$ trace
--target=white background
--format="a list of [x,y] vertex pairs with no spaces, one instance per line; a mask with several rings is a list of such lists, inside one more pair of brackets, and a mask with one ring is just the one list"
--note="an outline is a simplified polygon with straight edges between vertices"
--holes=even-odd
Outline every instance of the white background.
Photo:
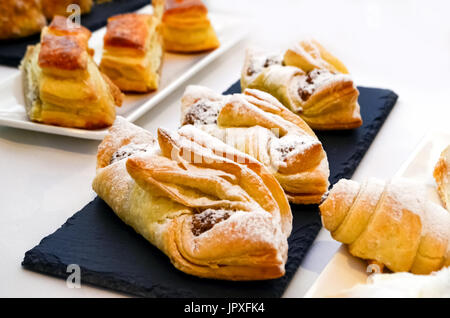
[[[450,1],[374,1],[370,0],[320,1],[217,0],[207,1],[210,11],[234,13],[248,18],[249,36],[243,41],[189,80],[186,84],[201,84],[222,92],[239,78],[245,46],[255,45],[270,49],[283,49],[292,42],[305,37],[314,37],[345,63],[358,85],[391,88],[401,97],[353,176],[357,181],[372,176],[388,179],[393,175],[429,129],[448,129],[450,116],[450,18]],[[119,294],[83,285],[81,289],[69,289],[62,280],[23,270],[20,265],[25,252],[38,244],[41,239],[54,231],[95,196],[90,186],[95,172],[95,155],[98,142],[44,134],[0,126],[0,296],[85,297],[122,296]],[[322,231],[304,262],[311,265],[300,269],[285,294],[290,297],[302,297],[339,245],[329,240],[328,234]],[[161,126],[174,129],[178,126],[179,112],[179,101],[185,84],[135,123],[152,131]],[[0,81],[18,70],[0,66]]]

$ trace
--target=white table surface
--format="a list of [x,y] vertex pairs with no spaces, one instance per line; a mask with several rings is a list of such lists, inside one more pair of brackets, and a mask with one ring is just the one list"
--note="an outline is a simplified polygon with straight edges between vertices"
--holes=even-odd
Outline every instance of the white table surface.
[[[358,85],[391,88],[401,97],[357,169],[353,178],[358,181],[370,176],[388,179],[392,176],[429,129],[448,128],[450,115],[450,21],[448,17],[450,1],[393,1],[351,0],[341,1],[323,0],[319,1],[211,0],[207,1],[210,11],[231,12],[248,16],[249,37],[185,83],[204,85],[221,92],[239,78],[246,46],[255,45],[265,48],[282,49],[292,42],[305,37],[313,37],[320,41],[345,63]],[[95,172],[95,155],[98,142],[45,134],[10,128],[0,127],[0,296],[61,297],[120,297],[125,295],[84,285],[79,290],[66,287],[65,281],[24,270],[20,264],[26,251],[37,245],[42,238],[54,232],[74,213],[96,196],[90,186]],[[284,297],[302,297],[317,277],[339,246],[326,231],[322,230],[285,293]],[[158,126],[175,129],[178,124],[180,100],[185,84],[135,123],[154,132]],[[6,80],[17,69],[0,66],[0,80]]]

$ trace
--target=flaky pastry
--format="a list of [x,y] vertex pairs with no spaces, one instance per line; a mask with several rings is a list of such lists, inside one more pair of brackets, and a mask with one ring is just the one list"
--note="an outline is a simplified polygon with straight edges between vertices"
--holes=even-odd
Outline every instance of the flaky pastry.
[[144,14],[128,13],[108,18],[107,29],[104,39],[104,49],[102,59],[100,64],[100,68],[122,91],[147,92],[157,89],[160,81],[160,71],[162,64],[163,54],[162,39],[159,20],[152,15]]
[[350,180],[342,179],[334,185],[325,201],[319,206],[324,227],[331,232],[332,237],[338,241],[348,245],[349,251],[354,256],[369,260],[374,260],[384,265],[393,272],[411,272],[417,274],[428,274],[450,265],[450,214],[440,206],[428,200],[426,186],[406,179],[395,179],[388,183],[375,179],[370,179],[361,184]]
[[278,99],[281,103],[300,116],[311,128],[319,130],[342,129],[351,129],[361,126],[362,122],[358,100],[359,93],[349,75],[332,71],[326,68],[314,68],[307,72],[295,66],[285,65],[282,54],[269,54],[257,49],[247,49],[241,77],[241,87],[258,89],[269,93]]
[[122,104],[122,95],[117,87],[105,75],[100,72],[92,58],[93,51],[89,49],[87,43],[91,32],[84,27],[73,24],[64,17],[56,16],[50,25],[42,30],[41,37],[41,43],[34,46],[29,46],[20,66],[22,73],[25,103],[28,117],[34,121],[61,126],[93,129],[109,126],[115,121],[115,106]]
[[225,95],[217,94],[207,88],[199,86],[188,86],[182,98],[182,125],[194,125],[235,148],[248,154],[263,163],[281,184],[291,202],[307,204],[319,203],[323,194],[327,191],[329,171],[327,158],[320,142],[307,124],[299,117],[290,111],[269,94],[253,89],[246,89],[243,94]]
[[191,53],[209,50],[217,48],[220,44],[214,29],[208,17],[208,12],[206,7],[201,0],[164,0],[166,1],[157,0],[153,5],[155,12],[160,15],[162,20],[165,49],[170,52]]
[[25,37],[40,32],[42,28],[46,25],[46,19],[42,12],[42,8],[40,0],[2,0],[0,3],[0,39],[8,39]]
[[97,173],[93,183],[93,188],[121,219],[168,256],[175,267],[188,274],[206,278],[233,280],[257,280],[277,278],[283,275],[287,254],[287,241],[292,225],[292,217],[289,205],[279,184],[260,163],[248,156],[222,143],[216,139],[205,148],[201,144],[212,137],[192,126],[189,137],[159,128],[157,140],[146,131],[125,121],[119,117],[99,147],[97,158]]
[[443,150],[437,163],[434,170],[433,174],[437,184],[438,193],[439,193],[441,200],[446,208],[450,211],[450,145]]

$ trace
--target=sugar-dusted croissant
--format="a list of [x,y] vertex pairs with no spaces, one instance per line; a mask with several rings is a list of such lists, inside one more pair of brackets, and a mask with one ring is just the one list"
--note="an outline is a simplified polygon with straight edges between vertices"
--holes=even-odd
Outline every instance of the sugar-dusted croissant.
[[330,231],[334,239],[348,245],[351,254],[358,257],[379,262],[394,272],[409,271],[416,274],[428,274],[450,265],[450,214],[440,206],[426,199],[426,187],[406,179],[395,179],[388,183],[383,182],[376,179],[370,179],[361,184],[352,180],[341,179],[330,191],[326,200],[319,206],[324,227]]
[[22,73],[24,92],[24,97],[28,116],[31,120],[48,124],[89,129],[94,129],[109,126],[114,122],[116,105],[120,106],[122,102],[122,95],[119,89],[105,75],[100,72],[91,55],[93,51],[87,46],[91,34],[89,30],[73,23],[61,16],[56,16],[48,27],[44,28],[41,34],[41,43],[34,46],[29,46],[20,66]]
[[352,129],[362,125],[359,105],[357,101],[359,93],[350,76],[346,74],[338,73],[325,69],[316,68],[307,72],[295,66],[285,66],[281,54],[269,54],[253,49],[247,49],[241,77],[241,87],[258,89],[269,93],[275,97],[285,106],[302,117],[311,128],[320,130],[341,129]]
[[335,73],[339,73],[348,74],[349,72],[343,63],[328,51],[319,43],[315,39],[304,40],[297,43],[288,48],[284,55],[283,61],[285,65],[295,66],[307,73],[312,71],[315,69],[323,69]]
[[327,191],[329,171],[327,158],[320,142],[307,124],[299,117],[287,109],[272,96],[262,91],[251,89],[246,89],[243,94],[225,95],[217,94],[207,88],[199,86],[188,86],[182,98],[182,125],[194,125],[226,143],[262,162],[272,173],[280,183],[291,202],[307,204],[319,203],[323,194]]
[[[174,132],[158,129],[158,142],[146,131],[119,118],[98,148],[97,174],[93,182],[93,188],[121,219],[167,255],[176,268],[186,273],[200,277],[231,280],[257,280],[277,278],[284,275],[284,267],[287,257],[287,241],[292,225],[292,217],[289,205],[279,184],[260,163],[248,156],[222,143],[218,140],[191,126],[191,133],[189,138]],[[201,146],[207,141],[208,147]]]
[[216,49],[220,44],[215,31],[208,17],[208,10],[201,0],[157,0],[152,4],[155,14],[161,18],[163,29],[164,45],[166,50],[171,52],[190,53]]
[[441,154],[439,159],[435,167],[433,175],[436,181],[437,185],[438,192],[443,203],[446,208],[450,211],[450,144]]

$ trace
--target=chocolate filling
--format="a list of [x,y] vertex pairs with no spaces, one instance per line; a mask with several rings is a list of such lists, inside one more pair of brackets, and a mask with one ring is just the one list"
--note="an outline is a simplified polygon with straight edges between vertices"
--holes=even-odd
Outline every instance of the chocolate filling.
[[195,214],[192,219],[192,233],[197,236],[211,229],[214,225],[227,219],[231,216],[230,212],[222,210],[215,210],[209,209],[197,214]]
[[313,93],[308,91],[301,89],[303,88],[298,88],[298,94],[303,101],[306,101],[312,94]]

